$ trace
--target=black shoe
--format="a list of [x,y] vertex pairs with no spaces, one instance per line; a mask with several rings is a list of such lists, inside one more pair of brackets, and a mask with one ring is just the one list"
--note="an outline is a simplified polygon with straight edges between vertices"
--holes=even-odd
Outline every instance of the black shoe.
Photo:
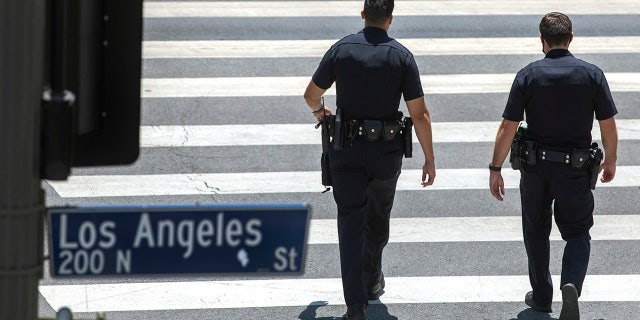
[[366,320],[366,317],[364,312],[366,307],[366,305],[352,305],[347,308],[347,312],[343,315],[342,320]]
[[526,294],[525,299],[525,304],[527,305],[534,310],[541,312],[547,313],[551,313],[552,311],[551,304],[545,305],[541,305],[536,302],[533,298],[533,292],[531,291]]
[[579,320],[580,318],[579,314],[578,297],[578,293],[577,289],[574,284],[570,283],[561,286],[562,298],[562,307],[559,319],[562,320]]
[[380,296],[384,294],[384,290],[385,284],[384,276],[381,272],[380,275],[378,279],[374,284],[369,287],[368,292],[368,300],[378,300]]

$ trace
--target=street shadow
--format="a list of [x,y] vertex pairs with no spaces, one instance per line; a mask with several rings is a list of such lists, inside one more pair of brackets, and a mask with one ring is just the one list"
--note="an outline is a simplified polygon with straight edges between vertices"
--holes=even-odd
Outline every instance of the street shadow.
[[379,303],[375,304],[369,304],[366,310],[366,315],[368,320],[398,320],[398,318],[397,317],[390,314],[389,313],[387,306],[382,303]]
[[[317,310],[321,307],[326,306],[328,303],[325,301],[314,301],[307,306],[300,314],[297,319],[304,320],[341,320],[343,317],[317,317]],[[368,320],[398,320],[398,318],[392,315],[390,315],[387,306],[381,303],[376,304],[371,304],[367,306],[366,312],[366,316]]]
[[559,320],[556,318],[552,318],[549,314],[536,311],[530,308],[528,308],[518,313],[517,318],[512,318],[509,320]]
[[325,306],[329,303],[325,301],[315,301],[311,303],[299,314],[298,319],[303,320],[341,320],[341,317],[325,317],[317,318],[317,310],[321,307]]

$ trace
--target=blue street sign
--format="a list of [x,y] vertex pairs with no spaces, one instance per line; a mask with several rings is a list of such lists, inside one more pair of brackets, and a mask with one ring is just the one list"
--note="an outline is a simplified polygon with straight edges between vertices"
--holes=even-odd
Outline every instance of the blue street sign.
[[62,207],[49,209],[51,276],[99,276],[134,275],[260,273],[274,272],[300,274],[304,272],[305,247],[310,216],[307,204],[244,204],[238,205],[151,206],[95,207]]

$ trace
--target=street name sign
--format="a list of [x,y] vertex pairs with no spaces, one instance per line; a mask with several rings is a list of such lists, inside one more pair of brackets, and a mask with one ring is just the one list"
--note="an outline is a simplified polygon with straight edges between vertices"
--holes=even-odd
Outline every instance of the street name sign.
[[310,215],[308,204],[215,204],[186,206],[56,207],[48,209],[49,226],[50,271],[52,276],[62,277],[93,276],[169,275],[276,273],[303,274]]

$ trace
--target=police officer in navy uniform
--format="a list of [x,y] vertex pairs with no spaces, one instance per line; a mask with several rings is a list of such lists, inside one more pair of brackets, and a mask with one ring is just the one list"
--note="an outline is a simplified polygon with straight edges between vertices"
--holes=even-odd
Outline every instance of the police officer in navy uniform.
[[[333,112],[321,102],[321,96],[336,82],[336,107],[341,111],[342,123],[348,123],[353,120],[359,125],[369,120],[384,121],[400,121],[399,102],[403,95],[425,158],[422,173],[422,186],[427,186],[433,183],[435,175],[430,116],[424,100],[419,71],[413,56],[405,47],[386,34],[392,21],[393,0],[366,0],[361,15],[366,26],[360,32],[345,37],[333,45],[323,57],[304,94],[304,98],[318,121]],[[361,135],[345,137],[342,150],[331,148],[329,153],[334,197],[338,211],[338,227],[340,258],[343,288],[347,311],[342,319],[365,319],[364,310],[369,300],[375,300],[383,293],[384,283],[381,260],[383,250],[389,238],[389,222],[397,181],[401,171],[404,140],[399,136],[389,142],[382,139],[371,141]]]
[[[582,290],[590,254],[590,236],[589,231],[593,224],[594,201],[590,186],[590,176],[602,171],[601,182],[609,182],[614,178],[616,167],[617,132],[614,117],[617,111],[604,74],[598,67],[574,57],[568,50],[573,37],[571,20],[562,13],[552,12],[544,16],[540,24],[540,37],[545,55],[544,59],[533,62],[518,72],[514,80],[496,139],[492,162],[489,166],[490,172],[490,191],[495,198],[502,201],[505,191],[500,169],[508,153],[520,122],[526,113],[526,134],[535,144],[529,164],[525,163],[521,169],[520,187],[524,241],[528,258],[529,278],[533,290],[525,295],[525,303],[534,310],[551,313],[553,289],[549,268],[550,250],[549,237],[553,216],[565,243],[560,284],[562,296],[561,320],[579,320],[578,298]],[[579,166],[584,157],[575,155],[590,148],[594,114],[599,123],[604,151],[604,162],[594,164],[595,173],[590,173],[589,165]]]

